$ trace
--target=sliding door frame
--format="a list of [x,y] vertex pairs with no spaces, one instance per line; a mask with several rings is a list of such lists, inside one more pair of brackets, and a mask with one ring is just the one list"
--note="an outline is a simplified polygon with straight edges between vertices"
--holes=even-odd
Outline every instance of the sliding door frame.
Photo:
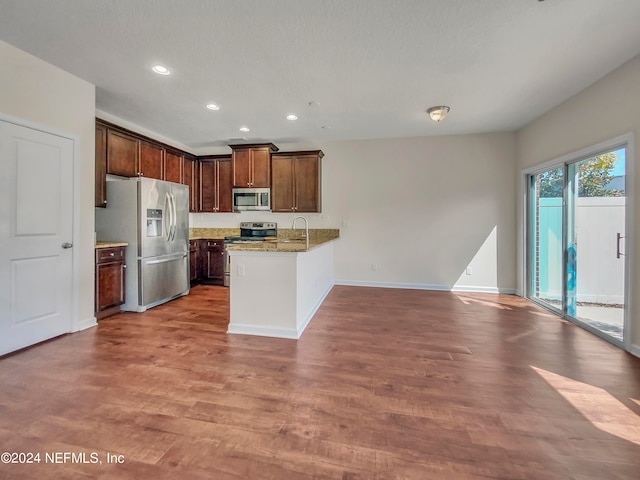
[[[522,265],[521,274],[522,296],[540,306],[620,347],[629,352],[632,337],[630,317],[632,297],[632,284],[631,265],[633,265],[633,242],[631,236],[634,230],[634,193],[633,188],[634,168],[634,139],[633,134],[629,133],[554,159],[539,165],[522,170],[520,183],[521,193],[520,197],[522,202],[521,209],[522,220],[521,229],[521,259]],[[565,298],[567,273],[566,266],[566,234],[565,230],[567,193],[566,188],[567,180],[563,177],[563,250],[562,254],[563,290],[562,308],[560,312],[531,296],[531,264],[532,260],[531,229],[531,220],[532,208],[530,190],[530,177],[556,168],[563,168],[564,176],[566,176],[568,164],[576,162],[618,149],[625,148],[625,234],[624,249],[624,341],[620,342],[574,318],[565,314]]]

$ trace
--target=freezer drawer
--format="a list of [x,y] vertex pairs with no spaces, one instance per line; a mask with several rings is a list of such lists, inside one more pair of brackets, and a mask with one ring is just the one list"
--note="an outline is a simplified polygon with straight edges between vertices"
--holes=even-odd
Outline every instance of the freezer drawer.
[[189,279],[188,251],[183,253],[140,259],[138,265],[140,278],[138,295],[139,303],[138,311],[144,311],[149,308],[188,293],[190,284]]

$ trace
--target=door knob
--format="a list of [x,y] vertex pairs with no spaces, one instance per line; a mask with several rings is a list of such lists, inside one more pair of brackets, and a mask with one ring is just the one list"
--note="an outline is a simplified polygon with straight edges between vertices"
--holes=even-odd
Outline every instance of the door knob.
[[73,244],[68,242],[65,242],[61,245],[63,249],[68,249],[73,247]]

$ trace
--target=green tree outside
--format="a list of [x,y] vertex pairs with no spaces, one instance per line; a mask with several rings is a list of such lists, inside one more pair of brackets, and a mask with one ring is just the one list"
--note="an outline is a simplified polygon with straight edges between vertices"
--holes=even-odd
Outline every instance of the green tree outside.
[[[622,196],[625,192],[618,190],[611,190],[603,188],[609,183],[613,177],[611,173],[616,160],[616,155],[612,152],[608,152],[588,159],[580,162],[578,169],[578,197],[601,197]],[[539,176],[540,198],[553,198],[562,197],[563,178],[563,168],[557,169],[545,172]]]

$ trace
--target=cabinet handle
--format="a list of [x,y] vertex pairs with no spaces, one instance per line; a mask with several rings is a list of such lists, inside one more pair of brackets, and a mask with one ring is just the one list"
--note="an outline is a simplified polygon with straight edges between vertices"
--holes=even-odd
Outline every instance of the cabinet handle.
[[127,267],[126,263],[125,265],[122,266],[125,270]]
[[115,256],[115,254],[116,253],[112,252],[109,254],[111,257]]
[[104,200],[104,204],[106,205],[107,204],[107,200]]

